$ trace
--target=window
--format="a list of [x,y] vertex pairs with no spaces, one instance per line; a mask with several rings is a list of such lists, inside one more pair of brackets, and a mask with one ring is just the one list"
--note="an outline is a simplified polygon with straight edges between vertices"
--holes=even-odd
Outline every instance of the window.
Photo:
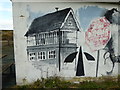
[[69,27],[70,26],[74,23],[70,20],[68,22]]
[[56,54],[55,50],[52,50],[48,52],[48,57],[49,59],[53,59],[56,58]]
[[41,38],[41,44],[45,44],[45,39],[43,38]]
[[29,59],[30,61],[34,61],[35,59],[35,57],[36,53],[34,52],[30,52],[29,55]]
[[40,52],[38,52],[38,60],[45,60],[46,58],[46,52],[44,51]]

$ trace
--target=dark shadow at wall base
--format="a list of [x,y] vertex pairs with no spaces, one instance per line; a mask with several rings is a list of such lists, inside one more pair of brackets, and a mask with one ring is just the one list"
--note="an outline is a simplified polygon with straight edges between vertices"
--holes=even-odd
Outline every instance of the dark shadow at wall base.
[[2,89],[7,88],[8,88],[12,87],[16,85],[15,73],[11,73],[13,74],[2,74]]

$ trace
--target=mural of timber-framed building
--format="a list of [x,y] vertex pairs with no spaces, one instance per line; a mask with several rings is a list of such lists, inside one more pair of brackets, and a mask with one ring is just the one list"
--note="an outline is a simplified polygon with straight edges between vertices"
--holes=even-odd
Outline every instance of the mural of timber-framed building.
[[27,38],[27,53],[29,61],[38,62],[44,62],[44,64],[38,65],[40,66],[44,65],[45,67],[45,63],[46,63],[50,65],[55,65],[56,68],[59,68],[59,72],[61,70],[65,59],[68,56],[72,53],[76,52],[77,50],[77,32],[81,30],[78,28],[80,28],[76,18],[72,9],[73,8],[67,8],[62,10],[58,10],[55,12],[46,14],[46,15],[39,17],[34,19],[29,28],[29,29],[25,35]]

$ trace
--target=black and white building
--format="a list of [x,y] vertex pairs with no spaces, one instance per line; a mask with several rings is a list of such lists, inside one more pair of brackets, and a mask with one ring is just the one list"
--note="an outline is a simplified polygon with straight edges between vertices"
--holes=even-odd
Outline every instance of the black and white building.
[[[77,32],[80,31],[80,28],[74,13],[72,9],[73,8],[67,8],[65,9],[56,11],[56,12],[46,14],[46,15],[39,17],[34,19],[29,28],[29,29],[25,35],[27,38],[27,53],[29,61],[32,61],[38,63],[43,62],[48,64],[55,65],[56,68],[59,68],[59,72],[61,70],[63,65],[66,58],[67,57],[72,53],[76,52],[77,50]],[[41,66],[45,64],[43,64],[38,65]]]

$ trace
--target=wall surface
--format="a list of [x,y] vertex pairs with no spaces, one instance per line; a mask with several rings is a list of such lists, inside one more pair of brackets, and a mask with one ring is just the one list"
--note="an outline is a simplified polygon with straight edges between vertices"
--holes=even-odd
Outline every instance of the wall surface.
[[[118,26],[120,25],[119,19],[120,20],[119,14],[116,10],[118,10],[118,5],[116,4],[93,3],[69,2],[63,2],[65,3],[59,2],[13,2],[13,8],[14,28],[15,56],[16,74],[16,78],[17,84],[23,84],[32,82],[38,79],[39,78],[43,77],[45,78],[51,76],[72,77],[80,76],[88,77],[88,76],[92,77],[105,76],[107,75],[114,76],[118,75],[118,66],[120,63],[120,53],[118,50],[118,44],[119,32],[120,34]],[[57,59],[52,61],[53,60],[46,60],[45,63],[43,61],[37,62],[33,62],[28,59],[27,50],[27,38],[25,35],[34,19],[42,16],[56,11],[55,9],[57,6],[60,10],[71,7],[73,10],[75,16],[80,27],[80,31],[77,32],[76,44],[78,48],[69,50],[71,49],[67,48],[65,49],[61,49],[61,57],[62,59],[60,63],[61,63],[61,69],[59,72],[58,65],[59,61]],[[73,61],[69,62],[64,62],[65,58],[76,51],[77,53]],[[105,14],[109,12],[107,11],[113,10],[111,9],[115,8],[115,12],[111,14],[111,17],[105,18]],[[56,51],[59,52],[58,48]],[[56,56],[58,57],[58,53]],[[111,20],[106,20],[109,19]],[[54,44],[53,47],[54,49]]]

